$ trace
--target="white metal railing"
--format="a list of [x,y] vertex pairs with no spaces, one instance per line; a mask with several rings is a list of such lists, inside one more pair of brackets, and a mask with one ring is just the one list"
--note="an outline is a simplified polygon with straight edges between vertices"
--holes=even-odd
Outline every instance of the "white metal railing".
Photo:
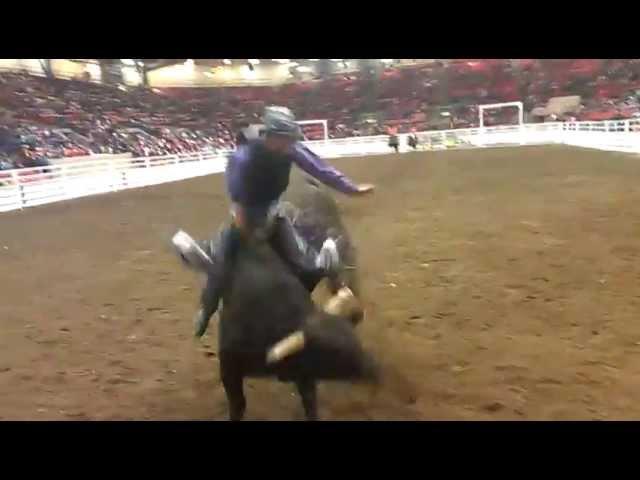
[[224,171],[226,164],[226,153],[198,153],[186,155],[170,155],[155,157],[88,160],[63,164],[4,171],[0,171],[0,212],[7,211],[91,195],[175,181]]
[[[0,213],[13,210],[91,195],[170,182],[225,171],[227,152],[202,152],[193,154],[135,158],[102,158],[74,161],[48,166],[4,171],[0,171]],[[545,144],[565,144],[598,149],[640,153],[640,119],[619,121],[548,123],[515,125],[422,132],[417,133],[421,147],[430,149],[473,148]],[[306,142],[320,156],[329,158],[385,154],[390,153],[387,135]],[[399,138],[401,151],[407,151],[407,134],[400,134]]]
[[640,119],[632,119],[628,120],[617,120],[594,122],[569,122],[560,124],[562,128],[562,133],[561,142],[568,145],[612,151],[616,151],[630,153],[640,153]]

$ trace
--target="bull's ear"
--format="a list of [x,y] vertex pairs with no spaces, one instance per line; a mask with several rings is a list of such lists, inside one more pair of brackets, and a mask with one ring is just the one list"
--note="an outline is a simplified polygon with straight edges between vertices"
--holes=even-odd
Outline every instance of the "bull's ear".
[[360,304],[351,290],[347,287],[342,287],[339,291],[326,302],[324,306],[324,311],[330,315],[343,316],[349,316],[354,315],[357,311],[361,310]]
[[270,364],[275,363],[302,350],[306,344],[305,335],[303,331],[299,330],[289,335],[272,346],[267,353],[267,363]]

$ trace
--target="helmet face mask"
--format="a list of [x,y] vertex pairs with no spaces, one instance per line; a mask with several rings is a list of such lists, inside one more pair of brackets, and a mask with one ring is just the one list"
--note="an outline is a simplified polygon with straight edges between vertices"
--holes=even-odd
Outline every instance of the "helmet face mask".
[[292,136],[275,132],[271,132],[267,131],[265,137],[265,144],[270,150],[283,153],[289,150],[294,143],[298,140]]

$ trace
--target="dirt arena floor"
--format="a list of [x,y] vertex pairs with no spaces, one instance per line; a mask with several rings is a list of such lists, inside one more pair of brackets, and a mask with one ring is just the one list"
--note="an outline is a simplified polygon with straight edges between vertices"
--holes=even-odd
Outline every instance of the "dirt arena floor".
[[[319,391],[322,419],[640,419],[640,218],[639,157],[564,147],[532,147],[425,153],[337,160],[336,164],[358,181],[375,183],[379,190],[371,197],[339,200],[360,250],[367,321],[359,327],[364,343],[395,372],[378,392],[363,386],[322,384]],[[201,343],[192,339],[192,320],[201,278],[181,268],[168,247],[169,236],[180,226],[198,236],[210,234],[227,215],[221,175],[0,214],[0,419],[227,419],[227,403],[218,377],[215,322]],[[247,381],[248,419],[302,419],[304,414],[292,386],[266,380]]]

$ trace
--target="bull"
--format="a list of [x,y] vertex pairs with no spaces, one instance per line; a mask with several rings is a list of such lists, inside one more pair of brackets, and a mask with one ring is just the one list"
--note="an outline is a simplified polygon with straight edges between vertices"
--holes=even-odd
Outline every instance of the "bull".
[[318,308],[312,300],[309,290],[266,241],[247,237],[241,240],[234,261],[233,271],[225,285],[223,295],[223,306],[220,316],[218,342],[221,380],[228,400],[230,420],[237,421],[244,417],[246,402],[243,390],[243,382],[245,377],[274,377],[284,382],[293,382],[297,387],[307,420],[318,419],[317,394],[317,382],[321,380],[356,381],[372,382],[378,380],[378,369],[373,359],[362,347],[350,322],[359,309],[359,303],[347,287],[342,287],[327,303],[323,309]]
[[[317,419],[317,382],[321,380],[378,381],[378,369],[374,361],[363,349],[352,327],[363,318],[363,311],[357,298],[360,291],[357,273],[356,252],[350,235],[342,220],[337,203],[329,192],[312,179],[296,175],[280,207],[282,214],[289,216],[300,235],[317,251],[327,237],[336,238],[341,259],[345,267],[327,279],[332,296],[322,310],[311,300],[311,294],[321,278],[298,278],[265,239],[244,238],[234,256],[233,264],[224,283],[218,335],[221,378],[229,404],[230,420],[242,420],[247,404],[243,392],[243,380],[247,377],[275,377],[282,381],[295,383],[308,420]],[[208,253],[208,242],[201,242],[203,252]]]

